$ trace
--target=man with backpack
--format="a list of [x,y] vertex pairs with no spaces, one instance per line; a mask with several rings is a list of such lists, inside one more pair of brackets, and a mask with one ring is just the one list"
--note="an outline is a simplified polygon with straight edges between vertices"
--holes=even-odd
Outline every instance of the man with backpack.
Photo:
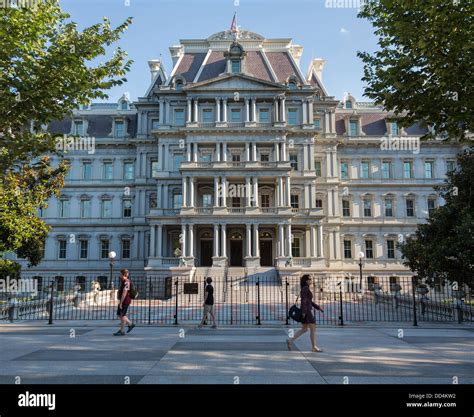
[[121,336],[125,335],[124,329],[126,324],[128,327],[127,334],[136,326],[127,318],[127,312],[132,300],[136,298],[137,292],[129,278],[129,271],[126,269],[121,269],[121,280],[119,289],[117,293],[117,296],[120,302],[117,311],[117,315],[121,322],[119,331],[113,334],[116,336]]

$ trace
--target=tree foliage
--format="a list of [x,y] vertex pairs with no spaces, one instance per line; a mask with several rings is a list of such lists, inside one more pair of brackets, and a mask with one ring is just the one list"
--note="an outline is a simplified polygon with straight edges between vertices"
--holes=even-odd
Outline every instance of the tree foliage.
[[[80,31],[67,13],[63,13],[57,0],[39,0],[34,8],[8,7],[0,8],[0,109],[0,212],[0,253],[12,251],[29,260],[31,265],[36,265],[40,260],[41,250],[49,228],[35,215],[38,207],[45,207],[50,197],[59,196],[67,169],[64,162],[53,168],[50,159],[44,155],[56,153],[55,138],[45,127],[53,120],[60,120],[80,106],[94,99],[108,98],[105,91],[126,81],[125,76],[132,63],[121,48],[117,48],[109,59],[104,58],[108,53],[108,48],[118,41],[131,22],[131,17],[114,29],[108,19]],[[104,60],[100,64],[92,65],[99,58]]]
[[400,117],[400,124],[405,127],[420,122],[431,129],[429,136],[441,135],[462,140],[472,131],[474,115],[472,93],[474,86],[473,64],[474,56],[474,1],[467,0],[367,0],[359,15],[372,23],[378,40],[379,49],[372,54],[367,52],[357,52],[364,64],[364,75],[363,80],[366,84],[365,93],[368,97]]
[[444,185],[436,188],[441,197],[445,200],[445,204],[436,209],[430,216],[427,223],[419,225],[414,236],[409,238],[399,246],[404,258],[404,264],[422,278],[430,278],[439,277],[452,281],[463,282],[471,286],[474,285],[474,183],[474,148],[469,148],[457,157],[457,168],[449,174]]

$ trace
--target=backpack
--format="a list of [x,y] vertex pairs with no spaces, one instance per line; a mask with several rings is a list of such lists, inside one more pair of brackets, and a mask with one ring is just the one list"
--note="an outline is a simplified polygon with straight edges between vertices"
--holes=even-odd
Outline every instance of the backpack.
[[138,298],[139,293],[136,287],[133,283],[134,282],[130,281],[130,292],[129,290],[130,298],[133,300]]

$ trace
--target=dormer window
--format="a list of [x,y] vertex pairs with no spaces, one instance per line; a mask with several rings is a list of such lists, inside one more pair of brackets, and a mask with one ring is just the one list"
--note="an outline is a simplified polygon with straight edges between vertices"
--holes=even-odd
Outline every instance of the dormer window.
[[228,51],[225,52],[224,55],[227,61],[227,72],[235,74],[242,73],[243,71],[243,61],[246,55],[246,54],[242,46],[238,42],[233,42],[230,46]]
[[345,103],[345,108],[347,109],[351,109],[353,108],[352,101],[348,100]]
[[295,82],[294,81],[290,81],[292,82],[289,82],[288,86],[290,90],[293,90],[297,88],[297,86]]
[[124,101],[121,104],[121,110],[127,110],[129,109],[129,105],[128,102]]
[[241,61],[239,60],[232,60],[231,65],[231,66],[232,73],[240,73],[241,71]]

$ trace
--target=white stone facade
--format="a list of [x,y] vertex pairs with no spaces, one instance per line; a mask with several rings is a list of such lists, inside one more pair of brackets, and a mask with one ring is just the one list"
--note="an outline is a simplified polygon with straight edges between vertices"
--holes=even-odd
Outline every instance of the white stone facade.
[[124,100],[112,105],[97,105],[75,112],[74,117],[51,127],[56,133],[71,134],[76,129],[95,138],[95,153],[72,151],[65,155],[72,167],[61,201],[54,199],[42,215],[53,228],[48,238],[43,264],[28,271],[29,275],[108,275],[107,252],[117,251],[116,267],[126,267],[136,274],[193,274],[199,267],[203,273],[219,275],[234,268],[234,273],[311,273],[321,276],[359,276],[359,252],[363,252],[364,275],[383,276],[409,275],[395,245],[415,230],[417,224],[425,221],[430,209],[442,203],[435,194],[432,186],[442,183],[459,150],[456,145],[435,140],[416,144],[425,131],[418,126],[399,130],[392,115],[369,103],[359,103],[349,95],[341,101],[329,96],[322,82],[323,59],[314,59],[305,78],[298,66],[302,48],[288,39],[266,39],[251,32],[233,33],[226,31],[201,40],[185,40],[170,49],[174,67],[168,78],[158,60],[150,61],[152,82],[145,96],[134,103]]

